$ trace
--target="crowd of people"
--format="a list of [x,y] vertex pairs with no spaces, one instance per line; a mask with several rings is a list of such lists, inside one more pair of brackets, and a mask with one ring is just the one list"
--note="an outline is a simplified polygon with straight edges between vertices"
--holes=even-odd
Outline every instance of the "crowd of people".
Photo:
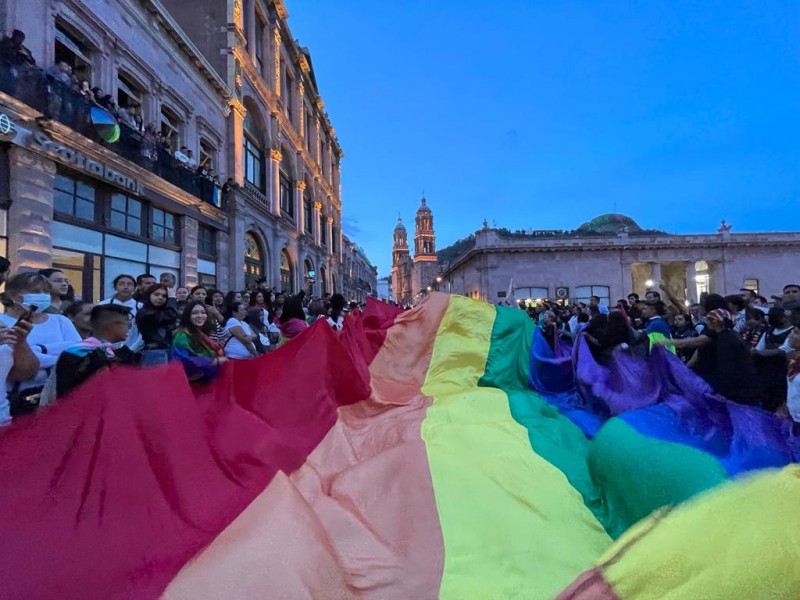
[[38,66],[29,49],[24,45],[25,33],[15,29],[11,35],[0,39],[0,90],[34,103],[48,118],[55,119],[80,129],[90,128],[94,125],[91,111],[93,107],[100,109],[120,126],[119,139],[113,142],[121,154],[153,172],[202,198],[213,197],[214,186],[224,192],[234,184],[232,178],[222,183],[206,155],[198,161],[193,150],[179,144],[174,131],[153,122],[145,123],[140,103],[131,98],[125,100],[123,106],[118,105],[114,97],[88,79],[76,73],[67,61],[58,61],[44,70]]
[[518,303],[539,325],[546,338],[554,346],[555,338],[576,340],[583,336],[596,360],[603,365],[614,359],[614,353],[619,351],[644,356],[655,345],[665,346],[708,383],[715,391],[731,400],[788,416],[800,423],[800,284],[787,284],[780,295],[772,296],[772,302],[748,288],[731,295],[703,294],[699,303],[689,305],[674,296],[665,285],[649,290],[643,299],[633,292],[612,306],[605,306],[599,297],[591,297],[588,303],[579,302],[570,306],[547,300]]
[[74,299],[68,277],[58,269],[22,272],[7,278],[11,265],[0,256],[0,283],[5,283],[5,290],[0,296],[4,311],[0,316],[0,372],[6,380],[6,395],[0,402],[0,425],[9,423],[13,417],[34,411],[55,401],[99,371],[113,364],[158,365],[179,360],[191,382],[203,382],[212,379],[227,360],[246,360],[260,356],[294,339],[321,318],[336,332],[341,331],[346,313],[360,309],[357,303],[347,303],[342,294],[326,294],[322,297],[313,297],[308,289],[294,295],[270,289],[263,279],[253,289],[226,292],[201,285],[190,287],[179,286],[173,273],[162,273],[158,280],[147,272],[136,277],[122,273],[113,280],[114,294],[96,304]]

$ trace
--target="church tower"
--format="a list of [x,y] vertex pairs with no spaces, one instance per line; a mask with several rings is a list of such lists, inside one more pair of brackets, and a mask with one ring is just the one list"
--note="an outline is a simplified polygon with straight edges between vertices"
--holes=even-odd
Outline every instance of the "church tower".
[[431,210],[427,205],[424,195],[421,199],[421,204],[416,213],[415,225],[413,270],[411,284],[411,293],[413,298],[417,299],[427,294],[438,273],[438,261],[435,246],[435,235],[433,227],[433,216]]
[[415,243],[414,263],[427,262],[436,262],[437,258],[435,248],[435,235],[433,227],[433,218],[432,213],[426,202],[424,195],[421,199],[421,205],[416,213],[415,226],[415,235],[414,239]]
[[411,293],[411,281],[413,266],[410,256],[407,240],[407,231],[400,218],[398,218],[394,233],[392,260],[392,287],[395,302],[402,306],[408,305],[412,302]]

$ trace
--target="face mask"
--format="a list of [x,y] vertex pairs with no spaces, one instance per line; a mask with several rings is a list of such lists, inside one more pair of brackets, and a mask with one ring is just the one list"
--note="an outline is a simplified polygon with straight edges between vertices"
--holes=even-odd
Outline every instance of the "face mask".
[[23,298],[22,302],[26,307],[35,306],[40,309],[50,306],[51,302],[51,296],[47,293],[29,293],[27,294],[23,294]]

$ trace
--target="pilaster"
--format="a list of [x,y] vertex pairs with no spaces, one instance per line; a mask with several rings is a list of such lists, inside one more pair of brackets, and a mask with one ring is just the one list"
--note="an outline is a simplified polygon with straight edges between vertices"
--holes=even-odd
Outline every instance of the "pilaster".
[[304,191],[306,188],[305,182],[298,180],[294,182],[295,184],[295,215],[296,229],[299,235],[302,235],[304,231]]
[[313,205],[313,217],[314,221],[313,226],[314,242],[316,246],[320,246],[321,240],[320,221],[320,217],[322,206],[322,202],[316,201]]
[[[183,281],[182,285],[191,286],[197,285],[198,279],[198,221],[194,218],[186,216],[180,220],[181,224],[181,235],[180,239],[182,248],[181,255],[181,272],[183,276]],[[217,281],[222,281],[217,272]]]
[[280,163],[282,159],[281,152],[273,149],[269,151],[268,193],[271,210],[274,215],[280,216]]
[[7,257],[11,262],[14,270],[25,270],[47,268],[51,266],[52,246],[53,200],[53,187],[56,170],[54,162],[40,155],[18,146],[10,146],[8,153],[10,172],[10,197],[14,200],[8,211],[8,229],[9,233]]

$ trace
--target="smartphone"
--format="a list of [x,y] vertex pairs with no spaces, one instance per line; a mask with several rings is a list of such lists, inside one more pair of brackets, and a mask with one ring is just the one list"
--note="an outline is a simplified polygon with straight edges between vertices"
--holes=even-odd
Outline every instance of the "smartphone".
[[37,306],[32,306],[26,310],[18,319],[14,326],[20,325],[20,322],[30,322],[33,316],[37,309]]
[[309,279],[314,279],[315,277],[315,270],[309,270],[307,275]]

